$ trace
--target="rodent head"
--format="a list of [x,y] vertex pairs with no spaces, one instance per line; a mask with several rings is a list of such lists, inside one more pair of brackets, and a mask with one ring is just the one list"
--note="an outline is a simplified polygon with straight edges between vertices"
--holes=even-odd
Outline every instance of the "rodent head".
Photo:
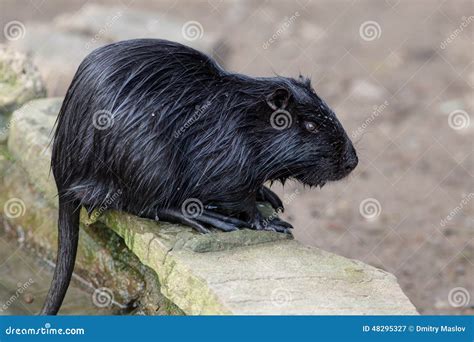
[[[309,80],[300,78],[301,79],[278,78],[282,81],[267,93],[261,108],[262,112],[258,113],[259,121],[257,133],[259,141],[263,144],[260,156],[264,167],[265,180],[279,180],[284,181],[289,177],[311,186],[323,186],[327,182],[341,179],[348,175],[358,165],[358,158],[352,143],[335,114],[311,87]],[[271,166],[272,170],[267,166]]]

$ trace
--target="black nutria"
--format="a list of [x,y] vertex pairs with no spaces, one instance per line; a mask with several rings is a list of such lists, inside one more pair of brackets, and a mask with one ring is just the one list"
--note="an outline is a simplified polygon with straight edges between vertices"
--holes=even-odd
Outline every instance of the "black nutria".
[[185,224],[205,234],[211,226],[224,232],[246,227],[253,229],[288,232],[292,225],[277,218],[266,220],[257,209],[257,201],[267,201],[275,208],[282,208],[282,203],[276,194],[264,186],[265,182],[282,181],[291,178],[310,186],[323,186],[326,182],[338,180],[346,176],[356,167],[358,160],[354,147],[334,113],[312,88],[308,79],[280,77],[251,77],[226,71],[201,52],[174,42],[151,39],[137,39],[110,44],[93,51],[80,65],[66,95],[56,123],[51,163],[59,198],[59,244],[55,273],[42,314],[57,314],[66,293],[74,267],[78,241],[80,207],[85,207],[89,213],[98,208],[119,210],[143,217]]

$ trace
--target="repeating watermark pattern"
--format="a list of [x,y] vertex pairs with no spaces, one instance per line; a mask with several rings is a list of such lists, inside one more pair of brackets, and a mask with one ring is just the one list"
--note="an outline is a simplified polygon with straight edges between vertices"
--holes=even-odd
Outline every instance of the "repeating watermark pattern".
[[92,301],[95,306],[101,308],[111,307],[114,302],[114,297],[113,293],[110,289],[105,287],[101,287],[94,290],[92,297]]
[[284,288],[277,288],[272,290],[271,297],[271,301],[273,305],[280,308],[286,306],[291,302],[292,298],[291,292]]
[[380,214],[382,210],[381,204],[380,203],[377,199],[373,198],[369,198],[365,199],[361,202],[359,207],[359,211],[362,217],[368,220],[375,220]]
[[13,20],[5,24],[3,32],[6,39],[10,41],[14,41],[22,39],[25,37],[26,31],[25,25],[21,22],[16,20]]
[[284,109],[277,109],[271,114],[270,119],[270,123],[273,128],[279,130],[283,130],[289,128],[292,124],[292,118],[291,113]]
[[34,282],[33,278],[29,278],[26,282],[17,284],[17,289],[13,295],[6,301],[4,303],[0,309],[0,312],[4,312],[8,310],[8,308],[27,290]]
[[114,124],[114,117],[113,113],[107,110],[98,110],[100,111],[96,111],[93,115],[93,126],[98,130],[105,130],[111,128]]
[[202,38],[204,34],[204,29],[201,23],[197,21],[187,21],[182,27],[182,34],[183,38],[189,41],[194,41]]
[[193,114],[179,129],[175,131],[174,136],[175,138],[179,138],[179,137],[205,114],[207,113],[207,109],[211,106],[211,101],[207,101],[202,105],[196,105],[195,110]]
[[26,213],[26,206],[23,200],[19,198],[12,198],[8,200],[7,200],[4,205],[3,210],[6,217],[12,219],[18,218],[22,216]]
[[214,9],[211,11],[218,11],[218,8],[223,4],[224,0],[208,0],[208,4]]
[[118,10],[109,20],[108,19],[104,26],[100,28],[96,34],[90,39],[90,41],[85,44],[85,48],[86,50],[90,50],[97,42],[99,42],[110,29],[114,24],[114,23],[122,17],[122,10]]
[[91,219],[93,221],[97,220],[104,212],[110,208],[111,208],[112,204],[118,200],[122,194],[122,190],[120,189],[119,189],[110,196],[107,196],[105,200],[99,208],[92,214]]
[[268,47],[276,41],[284,32],[288,30],[288,29],[297,19],[300,15],[300,14],[297,10],[295,13],[288,18],[287,16],[282,24],[272,36],[266,41],[262,44],[263,49],[268,49]]
[[452,129],[457,130],[461,130],[469,127],[470,125],[470,117],[468,113],[466,111],[458,109],[451,112],[448,116],[448,124]]
[[389,103],[386,99],[381,105],[375,106],[373,108],[371,115],[365,119],[363,123],[355,130],[352,132],[351,137],[354,139],[360,136],[372,123],[374,121],[382,114],[389,105]]
[[459,204],[459,205],[452,209],[448,215],[444,218],[441,220],[440,225],[441,227],[445,227],[451,220],[461,212],[462,212],[463,208],[474,198],[474,193],[471,192],[463,198]]
[[382,31],[381,27],[379,23],[375,21],[365,21],[360,25],[359,30],[359,34],[362,39],[366,41],[372,41],[380,38],[382,33]]
[[455,308],[459,308],[467,306],[470,302],[470,295],[469,291],[465,288],[461,287],[456,287],[452,289],[451,289],[448,295],[448,301],[451,306]]
[[462,19],[461,24],[453,31],[450,34],[447,38],[440,43],[440,48],[443,50],[459,36],[474,20],[474,16],[465,17],[465,15]]
[[201,215],[202,215],[204,208],[203,204],[199,199],[195,198],[187,198],[183,203],[181,207],[182,214],[186,217],[189,218],[195,218]]

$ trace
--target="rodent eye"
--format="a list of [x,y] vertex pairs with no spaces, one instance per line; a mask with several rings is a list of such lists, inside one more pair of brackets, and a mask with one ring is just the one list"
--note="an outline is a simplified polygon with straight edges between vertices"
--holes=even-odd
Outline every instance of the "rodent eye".
[[314,122],[310,121],[305,121],[304,124],[305,129],[308,131],[313,133],[318,131],[317,126]]

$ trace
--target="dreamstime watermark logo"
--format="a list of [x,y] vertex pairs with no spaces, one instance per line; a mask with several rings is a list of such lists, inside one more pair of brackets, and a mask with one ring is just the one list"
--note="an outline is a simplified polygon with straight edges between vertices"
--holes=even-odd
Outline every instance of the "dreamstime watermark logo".
[[376,106],[373,107],[373,110],[370,116],[366,118],[362,124],[355,130],[352,132],[351,137],[354,139],[361,135],[367,128],[377,117],[383,113],[390,103],[386,100],[385,102],[380,105]]
[[459,109],[451,112],[448,117],[448,124],[452,129],[457,130],[461,130],[469,127],[470,123],[470,119],[469,115],[466,111],[460,110]]
[[26,211],[26,207],[24,201],[19,198],[11,198],[5,202],[3,209],[5,216],[11,219],[14,219],[20,217],[24,215]]
[[93,125],[96,129],[100,130],[104,130],[108,129],[112,127],[114,123],[114,117],[113,113],[107,110],[98,110],[100,111],[96,111],[93,115]]
[[288,305],[291,302],[292,298],[290,291],[284,288],[277,288],[272,290],[271,297],[271,301],[274,306],[279,307],[284,307]]
[[119,189],[110,196],[107,196],[105,200],[97,210],[92,214],[91,219],[93,222],[97,220],[104,212],[110,208],[115,201],[117,201],[122,194],[122,190],[120,189]]
[[362,217],[368,220],[373,220],[377,218],[380,214],[382,210],[380,202],[377,199],[373,198],[369,198],[365,199],[361,202],[359,207],[359,211]]
[[19,40],[24,38],[26,33],[26,29],[23,23],[19,21],[15,20],[9,22],[4,26],[4,30],[3,30],[5,38],[10,41],[14,41]]
[[33,278],[29,278],[26,282],[17,284],[17,289],[13,295],[6,301],[4,303],[0,309],[0,313],[1,312],[7,311],[10,306],[25,292],[27,288],[31,286],[34,282]]
[[292,124],[292,117],[290,113],[287,110],[283,109],[277,109],[271,114],[270,119],[270,123],[273,128],[279,130],[283,130],[289,128]]
[[457,308],[463,307],[467,306],[470,302],[470,295],[467,289],[462,287],[456,287],[452,289],[451,289],[448,295],[448,301],[451,306]]
[[372,41],[377,39],[380,38],[382,31],[381,27],[378,22],[374,21],[365,21],[360,25],[359,30],[359,34],[362,39],[366,41]]
[[101,308],[111,307],[114,302],[114,297],[113,293],[110,289],[105,287],[101,287],[94,290],[92,297],[92,301],[95,306]]
[[106,22],[104,26],[100,28],[94,36],[85,45],[86,50],[88,50],[96,43],[102,39],[105,34],[109,31],[116,21],[122,17],[122,11],[120,10]]
[[262,44],[263,49],[268,49],[268,47],[272,44],[290,27],[296,20],[300,15],[298,11],[296,11],[290,18],[286,17],[283,23],[282,24],[272,36],[266,41]]
[[466,28],[474,21],[474,16],[464,17],[466,16],[462,17],[462,21],[458,28],[457,28],[444,40],[440,43],[440,48],[443,50],[461,34],[464,30]]
[[22,336],[27,336],[40,335],[38,336],[47,335],[85,335],[85,328],[55,328],[48,322],[44,324],[44,327],[27,327],[29,328],[10,326],[5,329],[5,335]]
[[201,23],[197,21],[187,21],[182,27],[182,34],[183,38],[189,41],[194,41],[202,38],[204,33],[204,29]]
[[471,192],[463,198],[459,204],[459,205],[452,209],[448,215],[444,218],[441,220],[440,225],[441,227],[445,227],[448,223],[450,221],[461,212],[466,205],[474,198],[474,193]]
[[195,106],[195,110],[193,114],[179,129],[175,131],[174,136],[175,138],[179,138],[184,132],[196,122],[205,114],[207,113],[207,109],[211,106],[211,101],[207,101],[202,105],[197,105]]
[[195,198],[187,198],[183,203],[181,207],[181,211],[184,216],[188,218],[195,218],[203,214],[204,208],[203,204],[199,199]]

